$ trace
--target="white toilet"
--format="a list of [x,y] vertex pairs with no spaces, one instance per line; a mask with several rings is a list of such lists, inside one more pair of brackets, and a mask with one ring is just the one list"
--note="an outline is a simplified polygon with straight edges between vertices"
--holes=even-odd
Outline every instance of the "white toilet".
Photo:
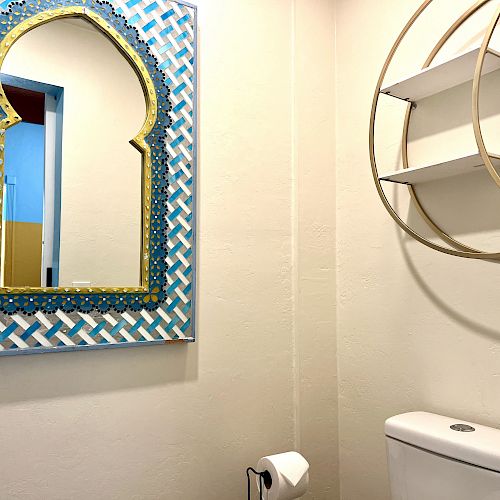
[[423,412],[415,412],[392,417],[386,421],[385,428],[392,496],[392,500],[500,500],[500,430]]

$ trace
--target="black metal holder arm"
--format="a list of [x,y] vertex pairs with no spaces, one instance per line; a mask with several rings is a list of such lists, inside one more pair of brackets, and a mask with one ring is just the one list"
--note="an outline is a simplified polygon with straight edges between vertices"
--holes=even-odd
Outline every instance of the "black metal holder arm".
[[269,471],[258,472],[250,466],[246,471],[247,479],[247,488],[248,500],[251,500],[251,487],[250,472],[252,472],[259,477],[259,500],[264,500],[263,491],[264,487],[269,490],[272,485],[272,477]]

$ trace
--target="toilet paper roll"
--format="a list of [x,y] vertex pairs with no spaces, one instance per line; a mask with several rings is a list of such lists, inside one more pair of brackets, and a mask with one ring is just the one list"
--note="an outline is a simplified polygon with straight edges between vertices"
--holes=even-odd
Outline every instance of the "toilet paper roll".
[[[267,470],[270,474],[272,479],[271,489],[263,488],[263,498],[266,500],[294,500],[304,495],[307,491],[309,483],[309,464],[303,456],[296,452],[288,452],[280,454],[264,457],[260,459],[257,465],[257,469],[259,472]],[[259,478],[257,478],[257,483],[259,487]]]

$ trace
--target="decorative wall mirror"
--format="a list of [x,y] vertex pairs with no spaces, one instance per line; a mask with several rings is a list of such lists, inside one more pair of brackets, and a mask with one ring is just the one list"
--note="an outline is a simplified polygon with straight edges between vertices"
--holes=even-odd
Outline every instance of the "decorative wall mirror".
[[0,252],[0,354],[9,354],[193,340],[193,230],[196,98],[196,8],[183,2],[108,2],[73,0],[28,2],[8,3],[0,17],[0,170],[2,182]]

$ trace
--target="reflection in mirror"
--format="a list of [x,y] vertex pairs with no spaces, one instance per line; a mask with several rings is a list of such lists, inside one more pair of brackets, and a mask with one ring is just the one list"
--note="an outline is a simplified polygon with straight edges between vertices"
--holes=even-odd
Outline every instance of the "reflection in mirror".
[[79,17],[52,21],[32,30],[16,41],[8,53],[2,66],[0,77],[8,100],[22,120],[6,130],[5,151],[1,261],[1,287],[136,287],[141,285],[141,260],[142,156],[129,142],[142,127],[146,113],[146,104],[140,81],[132,68],[109,38],[90,23]]

